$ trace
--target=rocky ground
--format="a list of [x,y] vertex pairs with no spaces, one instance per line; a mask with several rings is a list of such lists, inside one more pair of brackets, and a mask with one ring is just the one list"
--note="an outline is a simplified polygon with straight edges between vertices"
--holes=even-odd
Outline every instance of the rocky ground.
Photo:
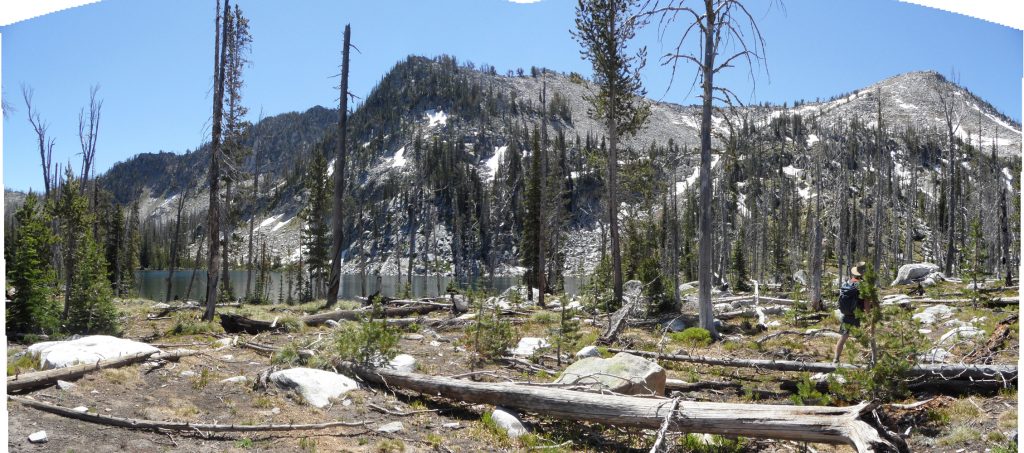
[[[529,434],[516,437],[500,426],[502,417],[490,406],[464,403],[364,383],[320,408],[309,405],[317,401],[271,384],[264,388],[253,384],[262,371],[300,366],[296,357],[276,356],[242,346],[247,342],[315,351],[318,357],[331,355],[336,327],[295,328],[295,317],[316,310],[316,303],[299,306],[220,308],[221,313],[236,312],[255,319],[276,320],[294,330],[235,336],[194,320],[195,311],[182,311],[152,320],[154,301],[122,300],[124,337],[147,342],[162,349],[191,348],[202,352],[173,362],[140,364],[90,373],[65,390],[52,386],[27,393],[31,398],[70,408],[84,406],[96,414],[142,419],[227,424],[321,423],[341,420],[366,424],[322,430],[255,433],[154,432],[111,427],[77,421],[9,402],[9,451],[389,451],[648,451],[657,433],[653,431],[550,419],[540,414],[520,414]],[[919,391],[896,403],[910,403],[935,398],[914,410],[883,406],[880,415],[902,433],[913,451],[1016,451],[1017,395],[1015,382],[1002,390],[951,396]],[[801,321],[788,312],[769,316],[766,331],[758,328],[754,319],[736,318],[723,321],[724,340],[707,345],[681,333],[666,332],[664,326],[673,316],[631,323],[620,336],[619,345],[626,348],[721,357],[829,361],[835,340],[830,336],[781,335],[759,343],[765,336],[787,330],[838,329],[832,315],[817,321]],[[552,349],[525,355],[518,362],[503,360],[478,362],[465,328],[404,328],[397,350],[415,358],[414,372],[439,376],[467,375],[483,381],[549,382],[573,360],[572,353],[594,342],[605,322],[601,316],[582,314],[580,336],[567,347],[560,365]],[[804,379],[803,374],[661,361],[668,379],[725,383],[679,394],[682,400],[793,405],[795,395],[810,402],[808,393],[783,390],[780,382]],[[955,363],[985,342],[1003,319],[1018,312],[1017,306],[973,308],[970,304],[913,306],[922,330],[947,362]],[[851,447],[743,438],[673,434],[669,441],[680,451],[849,451]],[[519,305],[505,315],[518,321],[512,326],[515,341],[525,337],[550,339],[559,319],[559,312]],[[1018,324],[1011,324],[1008,342],[991,357],[993,363],[1017,363],[1019,351]],[[962,284],[942,283],[928,289],[929,297],[961,297]],[[8,363],[23,364],[14,358],[26,345],[8,344]],[[47,443],[30,443],[29,435],[46,430]],[[329,360],[311,359],[305,365],[329,368]],[[851,357],[867,352],[851,340]],[[676,324],[694,325],[696,318],[684,315]],[[445,311],[429,314],[432,319],[453,317]],[[608,357],[613,354],[599,347],[595,353]],[[1016,295],[1016,289],[988,296]]]

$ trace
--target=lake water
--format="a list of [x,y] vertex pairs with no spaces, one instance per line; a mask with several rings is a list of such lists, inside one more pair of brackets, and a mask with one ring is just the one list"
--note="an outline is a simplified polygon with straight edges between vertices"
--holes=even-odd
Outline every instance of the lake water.
[[[174,273],[171,290],[171,299],[184,299],[201,300],[205,299],[206,283],[206,270],[197,270],[190,294],[186,296],[190,280],[193,274],[192,270],[179,270]],[[168,270],[145,270],[136,272],[136,290],[141,298],[163,301],[165,297]],[[377,292],[377,276],[367,275],[365,280],[359,275],[342,275],[340,298],[349,299]],[[434,297],[444,292],[452,278],[446,277],[422,276],[413,276],[411,288],[413,297]],[[484,278],[475,282],[477,288],[501,292],[511,286],[520,284],[521,279],[517,277],[494,277],[492,286],[490,279]],[[280,294],[287,291],[287,283],[280,272],[270,272],[271,286],[268,294],[272,302],[285,302],[279,299]],[[385,296],[393,297],[404,287],[404,279],[400,284],[397,276],[380,276],[381,293]],[[244,297],[247,271],[242,270],[230,271],[231,286],[238,297]],[[565,288],[567,294],[576,294],[582,283],[581,279],[573,277],[566,277]],[[281,291],[281,284],[285,285],[285,291]],[[256,277],[254,272],[253,285]]]

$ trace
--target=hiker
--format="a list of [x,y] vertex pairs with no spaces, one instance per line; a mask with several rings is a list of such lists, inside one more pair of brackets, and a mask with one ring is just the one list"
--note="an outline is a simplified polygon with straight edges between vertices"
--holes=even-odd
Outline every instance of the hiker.
[[840,287],[839,294],[838,305],[842,316],[840,329],[841,337],[836,346],[833,363],[839,363],[842,351],[850,333],[850,327],[860,327],[860,321],[855,314],[857,310],[865,311],[864,301],[860,298],[859,289],[859,284],[863,275],[865,263],[859,262],[850,268],[851,278]]

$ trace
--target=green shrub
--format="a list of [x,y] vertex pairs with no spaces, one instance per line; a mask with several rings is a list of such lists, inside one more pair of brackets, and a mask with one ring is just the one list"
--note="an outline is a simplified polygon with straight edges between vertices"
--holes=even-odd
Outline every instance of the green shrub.
[[[334,351],[340,359],[354,362],[371,366],[380,366],[391,360],[398,352],[397,347],[400,337],[400,333],[398,329],[389,326],[382,320],[376,320],[371,318],[357,322],[346,322],[336,329],[334,336]],[[376,308],[375,313],[380,311]]]
[[673,340],[693,347],[704,346],[708,346],[713,342],[709,331],[705,329],[697,327],[691,327],[679,332],[674,332],[669,334],[669,337]]
[[831,398],[826,394],[821,393],[816,387],[816,382],[812,381],[808,373],[802,373],[800,381],[797,384],[797,393],[789,398],[796,405],[809,405],[826,406],[831,403]]
[[544,325],[549,325],[558,322],[559,318],[555,313],[548,311],[538,311],[531,316],[531,322]]
[[7,376],[12,376],[24,372],[28,372],[38,370],[41,366],[40,360],[38,356],[34,354],[30,354],[26,352],[14,360],[8,360],[7,365]]
[[496,306],[489,308],[484,307],[483,298],[478,298],[476,322],[466,329],[467,337],[471,342],[470,346],[477,354],[477,360],[493,360],[504,356],[513,345],[514,336],[510,322],[501,316],[501,310]]
[[217,322],[205,322],[198,319],[193,314],[185,313],[179,313],[174,316],[174,325],[168,333],[171,335],[197,335],[217,333],[224,333],[223,329]]
[[733,439],[717,435],[712,435],[707,437],[697,434],[688,434],[680,438],[679,443],[683,450],[693,453],[739,453],[745,450],[747,443],[747,439],[740,437]]

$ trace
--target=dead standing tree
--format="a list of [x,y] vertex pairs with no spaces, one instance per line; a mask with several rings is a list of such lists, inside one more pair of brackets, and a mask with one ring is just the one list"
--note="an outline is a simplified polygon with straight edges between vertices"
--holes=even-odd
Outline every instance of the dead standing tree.
[[220,231],[219,184],[220,176],[221,140],[224,88],[224,76],[225,70],[223,57],[226,52],[228,25],[231,16],[230,11],[229,0],[224,0],[224,14],[222,24],[219,1],[215,29],[215,57],[213,110],[210,167],[209,173],[210,195],[207,230],[208,238],[208,255],[206,309],[202,318],[205,321],[212,321],[215,313],[215,306],[218,296],[219,271],[221,267],[221,260],[219,243]]
[[333,200],[332,221],[332,230],[331,267],[326,306],[330,307],[336,305],[340,286],[340,270],[343,239],[343,228],[344,190],[345,180],[344,175],[347,150],[347,102],[349,94],[348,89],[349,56],[350,42],[350,25],[346,25],[344,30],[339,104],[338,138],[336,148],[336,156],[334,172],[334,179],[335,187]]
[[52,163],[52,154],[55,138],[47,138],[48,123],[44,122],[38,112],[33,110],[32,101],[34,94],[34,90],[30,87],[22,85],[22,92],[27,111],[27,117],[37,136],[37,139],[41,161],[44,183],[45,196],[48,198],[56,178]]
[[[647,19],[658,18],[659,36],[666,36],[676,23],[687,24],[671,52],[661,58],[662,65],[671,65],[673,80],[679,62],[698,65],[699,70],[694,80],[701,79],[703,105],[700,128],[701,148],[699,174],[700,187],[699,196],[698,237],[699,325],[717,338],[711,304],[712,228],[711,195],[711,135],[713,102],[718,101],[727,105],[742,104],[732,90],[714,85],[714,75],[734,65],[737,60],[746,61],[752,81],[754,77],[754,63],[764,61],[764,39],[752,15],[739,0],[704,0],[702,5],[692,0],[648,0],[642,9],[642,16]],[[698,48],[696,53],[686,50],[691,36],[696,36]],[[723,61],[718,57],[728,55]]]

